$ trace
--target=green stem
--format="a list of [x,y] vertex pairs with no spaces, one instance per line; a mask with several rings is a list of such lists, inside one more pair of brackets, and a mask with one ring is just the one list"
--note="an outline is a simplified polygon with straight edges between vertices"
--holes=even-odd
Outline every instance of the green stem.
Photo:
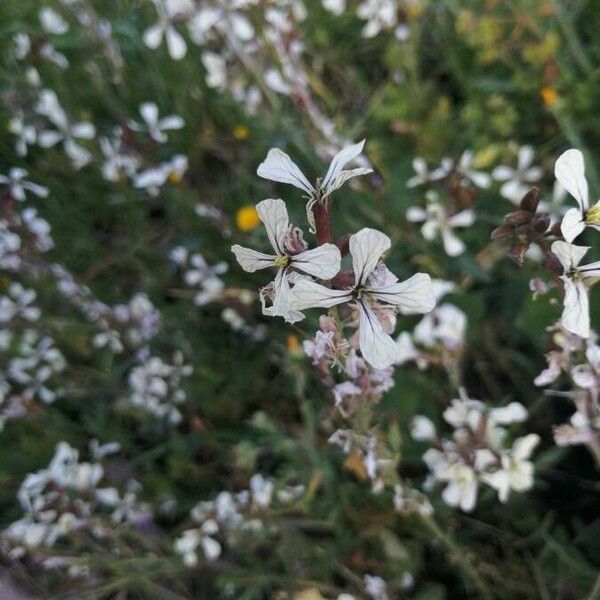
[[458,565],[471,582],[474,588],[476,588],[481,598],[488,600],[492,600],[492,596],[487,586],[468,556],[462,548],[455,544],[451,537],[444,533],[432,517],[428,516],[420,515],[420,519],[432,535],[444,545],[449,553],[451,561]]

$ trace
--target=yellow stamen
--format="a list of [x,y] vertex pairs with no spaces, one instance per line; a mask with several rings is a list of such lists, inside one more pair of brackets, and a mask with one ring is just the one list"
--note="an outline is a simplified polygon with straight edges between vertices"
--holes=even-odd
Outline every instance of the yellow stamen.
[[600,203],[594,206],[587,210],[585,217],[585,223],[589,225],[595,225],[600,224]]
[[286,255],[280,255],[275,258],[274,262],[275,266],[280,267],[278,268],[283,268],[289,265],[290,261],[290,257]]

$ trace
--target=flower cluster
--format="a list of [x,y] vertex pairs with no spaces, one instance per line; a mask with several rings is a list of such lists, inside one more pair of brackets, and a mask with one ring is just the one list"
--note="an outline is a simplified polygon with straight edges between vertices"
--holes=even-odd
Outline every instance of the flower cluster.
[[517,439],[510,448],[506,447],[506,426],[524,421],[528,414],[521,404],[514,402],[504,407],[489,409],[483,402],[464,397],[452,400],[451,406],[444,411],[444,419],[454,430],[452,439],[439,438],[433,423],[425,416],[416,416],[412,423],[411,433],[414,439],[435,445],[422,456],[431,473],[430,487],[439,481],[446,485],[441,496],[447,505],[469,512],[475,508],[479,484],[484,483],[496,489],[501,502],[506,502],[511,491],[523,492],[533,486],[533,464],[529,459],[533,450],[539,441],[539,436],[532,434]]
[[[396,313],[412,314],[429,312],[434,305],[430,276],[420,273],[401,283],[383,264],[381,259],[391,246],[391,240],[383,233],[367,227],[349,237],[348,246],[352,262],[352,270],[340,276],[334,286],[327,287],[311,278],[331,281],[339,273],[341,266],[341,251],[336,245],[327,242],[306,251],[304,240],[290,224],[285,203],[281,200],[265,200],[257,205],[258,214],[265,227],[275,254],[269,255],[235,245],[232,250],[241,266],[248,272],[271,267],[277,267],[277,275],[274,281],[261,291],[264,314],[283,317],[291,323],[304,319],[303,310],[314,307],[331,308],[338,305],[340,312],[345,312],[347,323],[358,323],[356,335],[362,356],[375,369],[386,369],[398,359],[397,346],[389,334],[394,329]],[[334,157],[326,175],[313,186],[290,157],[278,149],[272,149],[256,171],[261,177],[293,185],[306,192],[308,221],[317,231],[325,226],[315,214],[327,210],[331,194],[349,179],[370,172],[366,168],[344,169],[362,150],[364,142],[343,149]],[[266,306],[265,298],[271,299],[271,306]]]
[[276,490],[274,481],[257,473],[250,478],[249,489],[233,494],[226,491],[220,492],[213,501],[202,501],[193,508],[190,515],[195,524],[193,528],[184,530],[174,545],[175,550],[182,558],[186,565],[192,567],[197,565],[200,557],[207,561],[216,561],[223,553],[223,545],[235,546],[245,534],[256,534],[270,527],[262,519],[272,507],[287,505],[294,502],[304,494],[304,486],[286,486]]
[[60,442],[56,447],[55,453],[47,468],[28,475],[19,488],[17,496],[24,515],[9,525],[3,532],[3,542],[12,558],[19,558],[27,554],[36,554],[48,568],[59,566],[68,566],[74,559],[68,556],[47,558],[42,549],[54,546],[65,538],[85,534],[99,541],[111,533],[111,523],[128,523],[140,525],[152,518],[148,508],[137,501],[134,482],[130,483],[128,491],[122,495],[116,487],[101,487],[105,474],[102,459],[109,454],[119,451],[119,444],[112,443],[101,446],[95,443],[91,445],[92,462],[80,462],[78,451],[65,442]]
[[172,424],[180,423],[182,416],[177,406],[186,400],[186,393],[181,387],[182,378],[190,376],[193,370],[190,365],[184,365],[182,353],[176,353],[173,359],[173,364],[167,364],[160,357],[152,356],[142,359],[139,365],[134,367],[128,375],[128,382],[131,392],[129,396],[129,402],[135,407],[139,407],[151,414]]

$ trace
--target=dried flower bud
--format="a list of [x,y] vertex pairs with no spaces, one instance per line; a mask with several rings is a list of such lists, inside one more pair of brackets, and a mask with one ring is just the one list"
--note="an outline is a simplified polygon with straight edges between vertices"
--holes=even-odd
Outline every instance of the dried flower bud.
[[557,276],[561,275],[563,272],[563,267],[555,255],[549,252],[546,255],[545,265],[546,269]]
[[540,233],[544,233],[548,228],[550,224],[550,219],[549,215],[545,214],[540,214],[534,216],[532,220],[532,226],[534,230]]
[[540,198],[540,192],[537,187],[533,187],[523,198],[520,203],[520,207],[521,209],[530,213],[535,213],[537,209]]
[[350,234],[345,234],[336,240],[335,244],[339,249],[342,256],[348,255],[349,251],[349,246]]
[[562,238],[562,234],[560,226],[561,225],[560,221],[557,221],[551,228],[548,233],[551,235],[561,238]]
[[505,239],[513,236],[514,230],[513,226],[507,223],[497,228],[492,232],[491,237],[492,240]]
[[519,266],[522,266],[524,261],[524,256],[530,244],[526,242],[520,242],[513,245],[510,249],[508,254],[509,258]]
[[517,210],[506,215],[505,218],[506,223],[513,225],[522,225],[530,222],[532,218],[532,214],[525,210]]

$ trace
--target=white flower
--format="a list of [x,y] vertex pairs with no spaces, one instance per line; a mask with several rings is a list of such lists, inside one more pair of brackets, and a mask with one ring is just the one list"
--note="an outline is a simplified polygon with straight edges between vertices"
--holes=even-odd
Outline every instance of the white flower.
[[99,141],[102,152],[104,154],[105,160],[102,166],[102,173],[104,178],[108,181],[116,182],[120,180],[122,176],[131,177],[136,173],[140,163],[139,159],[136,155],[127,153],[123,149],[119,131],[117,136],[113,139],[102,137]]
[[389,597],[387,593],[387,585],[381,577],[369,575],[368,574],[364,576],[365,592],[367,594],[374,600],[389,600]]
[[60,104],[54,91],[46,89],[42,91],[36,108],[38,113],[47,117],[55,126],[58,130],[45,130],[40,132],[38,136],[38,144],[44,148],[52,147],[61,142],[66,153],[71,159],[75,168],[79,169],[91,161],[92,157],[91,153],[76,142],[76,138],[88,140],[95,138],[95,128],[93,124],[88,122],[71,123]]
[[564,285],[565,294],[563,304],[564,308],[561,318],[561,324],[568,331],[582,337],[588,337],[590,333],[590,322],[588,288],[587,280],[600,277],[600,261],[581,266],[578,265],[591,247],[578,246],[562,241],[555,241],[551,247],[552,252],[558,259],[565,270],[561,278]]
[[437,307],[430,313],[423,318],[416,327],[414,331],[414,341],[429,348],[435,347],[439,343],[451,351],[460,348],[464,343],[465,334],[467,325],[467,317],[465,313],[457,307],[451,304],[446,303]]
[[533,463],[527,460],[540,440],[539,436],[535,434],[530,434],[516,440],[511,450],[507,452],[503,452],[501,458],[501,468],[493,473],[481,475],[483,480],[498,491],[500,501],[504,503],[508,500],[510,490],[521,492],[531,488],[533,485],[533,472],[534,468]]
[[422,415],[416,415],[411,422],[410,430],[412,438],[417,441],[430,441],[435,439],[436,435],[436,429],[434,424],[429,418]]
[[457,173],[462,176],[464,180],[470,182],[475,186],[482,189],[486,189],[490,186],[491,180],[489,174],[475,169],[473,167],[475,157],[472,149],[464,151],[455,167]]
[[563,153],[557,160],[555,164],[555,175],[558,182],[577,200],[578,208],[569,209],[565,214],[561,224],[561,231],[566,241],[571,242],[582,233],[587,225],[600,231],[600,199],[590,208],[589,200],[588,184],[585,175],[584,159],[582,153],[576,149],[570,149]]
[[448,481],[448,484],[442,493],[442,498],[449,506],[456,507],[460,507],[463,511],[468,512],[472,511],[475,507],[478,488],[478,483],[475,471],[469,466],[462,463],[456,463],[449,466],[445,472],[439,473],[437,475],[439,479]]
[[382,29],[388,29],[392,27],[396,24],[397,16],[397,7],[394,0],[364,0],[359,6],[357,10],[357,14],[360,19],[368,21],[362,31],[362,37],[369,38],[375,37]]
[[399,357],[398,349],[395,342],[385,330],[372,305],[379,302],[396,307],[404,314],[426,313],[434,308],[434,300],[430,276],[420,272],[401,283],[388,269],[376,269],[382,256],[391,247],[391,241],[385,234],[369,228],[365,228],[350,237],[349,245],[352,258],[355,281],[352,289],[330,289],[311,281],[299,281],[291,292],[292,305],[299,310],[312,307],[329,308],[336,305],[349,302],[357,306],[359,313],[359,345],[364,358],[375,368],[381,369],[391,366]]
[[66,33],[69,29],[68,23],[64,20],[62,16],[49,7],[43,7],[39,13],[39,18],[42,28],[48,33],[56,35],[61,35]]
[[227,81],[226,60],[220,55],[213,52],[203,52],[201,56],[201,60],[207,72],[206,83],[210,88],[224,89]]
[[411,162],[416,174],[406,182],[406,187],[411,188],[442,179],[450,173],[452,166],[452,162],[448,159],[444,159],[439,167],[431,171],[429,171],[426,161],[422,157],[417,157]]
[[274,486],[273,481],[265,478],[260,474],[257,473],[252,476],[250,480],[250,489],[253,501],[258,507],[266,508],[270,507]]
[[346,0],[322,0],[322,4],[325,9],[338,16],[342,14],[346,8]]
[[243,14],[235,9],[244,5],[234,2],[221,6],[202,6],[188,22],[188,28],[190,36],[193,42],[200,45],[204,44],[210,36],[211,32],[215,29],[218,34],[222,34],[226,37],[232,34],[242,42],[250,42],[255,36],[255,30],[248,18]]
[[24,180],[28,173],[25,169],[14,167],[10,169],[8,176],[0,175],[0,184],[6,184],[10,194],[15,200],[24,201],[26,197],[26,191],[29,191],[42,199],[48,196],[49,190],[43,186]]
[[194,10],[194,3],[190,0],[153,0],[158,14],[159,19],[157,23],[146,30],[143,35],[143,39],[146,46],[151,49],[157,49],[161,44],[164,36],[166,40],[167,47],[170,57],[174,60],[179,60],[185,57],[187,50],[186,42],[173,25],[172,20],[177,16],[181,14],[186,14]]
[[165,184],[167,180],[171,179],[176,182],[180,180],[187,169],[188,165],[188,158],[184,155],[175,155],[172,159],[155,167],[150,168],[135,175],[134,180],[134,188],[145,189],[149,194],[154,196],[158,194],[160,187]]
[[494,424],[507,425],[513,423],[519,423],[525,421],[527,417],[527,411],[523,405],[517,402],[512,402],[505,406],[492,409],[489,413],[489,417]]
[[0,296],[0,323],[5,323],[11,320],[17,316],[29,321],[35,321],[39,319],[41,312],[39,308],[33,305],[37,295],[35,291],[31,289],[25,289],[20,283],[14,282],[9,286],[8,296]]
[[463,253],[465,249],[465,244],[454,233],[454,228],[464,227],[468,227],[472,225],[475,219],[475,212],[469,209],[465,210],[448,217],[446,209],[439,201],[430,195],[426,210],[420,207],[411,207],[407,210],[406,217],[409,222],[425,222],[421,229],[421,233],[426,240],[431,241],[441,236],[445,251],[449,256],[454,257]]
[[263,308],[263,313],[273,316],[283,316],[289,323],[304,318],[296,311],[290,312],[290,277],[292,269],[326,280],[331,278],[339,272],[341,260],[340,250],[334,244],[325,244],[313,249],[290,255],[285,245],[285,239],[290,226],[286,204],[281,199],[267,199],[257,204],[256,208],[259,216],[264,225],[275,254],[270,255],[237,245],[232,246],[232,251],[241,266],[245,271],[250,272],[274,266],[278,269],[276,277],[273,283],[275,295],[272,308],[267,309]]
[[8,130],[17,137],[15,148],[17,155],[21,157],[26,156],[28,147],[36,143],[37,133],[35,126],[25,124],[23,113],[20,112],[8,122]]
[[307,214],[310,225],[314,228],[314,220],[312,212],[313,205],[328,198],[333,192],[341,187],[345,182],[354,177],[371,173],[372,169],[364,167],[358,167],[353,169],[345,170],[346,165],[357,158],[362,152],[365,140],[345,147],[334,156],[323,179],[317,179],[315,186],[310,183],[300,169],[287,154],[277,148],[270,149],[266,158],[257,168],[257,173],[260,177],[277,182],[290,184],[304,191],[308,197]]
[[538,166],[531,166],[534,158],[534,151],[532,147],[528,145],[524,145],[519,148],[517,152],[517,168],[503,165],[496,167],[492,173],[492,177],[497,181],[504,182],[500,189],[500,193],[503,197],[516,204],[520,202],[523,197],[529,190],[533,184],[542,178],[544,173],[542,168]]
[[177,130],[183,128],[184,124],[184,120],[178,115],[172,115],[159,119],[159,111],[157,105],[152,102],[145,102],[140,105],[139,112],[143,119],[145,124],[141,124],[133,120],[129,121],[129,126],[132,130],[140,132],[147,132],[153,140],[159,143],[163,143],[167,141],[167,136],[164,132],[170,130]]

